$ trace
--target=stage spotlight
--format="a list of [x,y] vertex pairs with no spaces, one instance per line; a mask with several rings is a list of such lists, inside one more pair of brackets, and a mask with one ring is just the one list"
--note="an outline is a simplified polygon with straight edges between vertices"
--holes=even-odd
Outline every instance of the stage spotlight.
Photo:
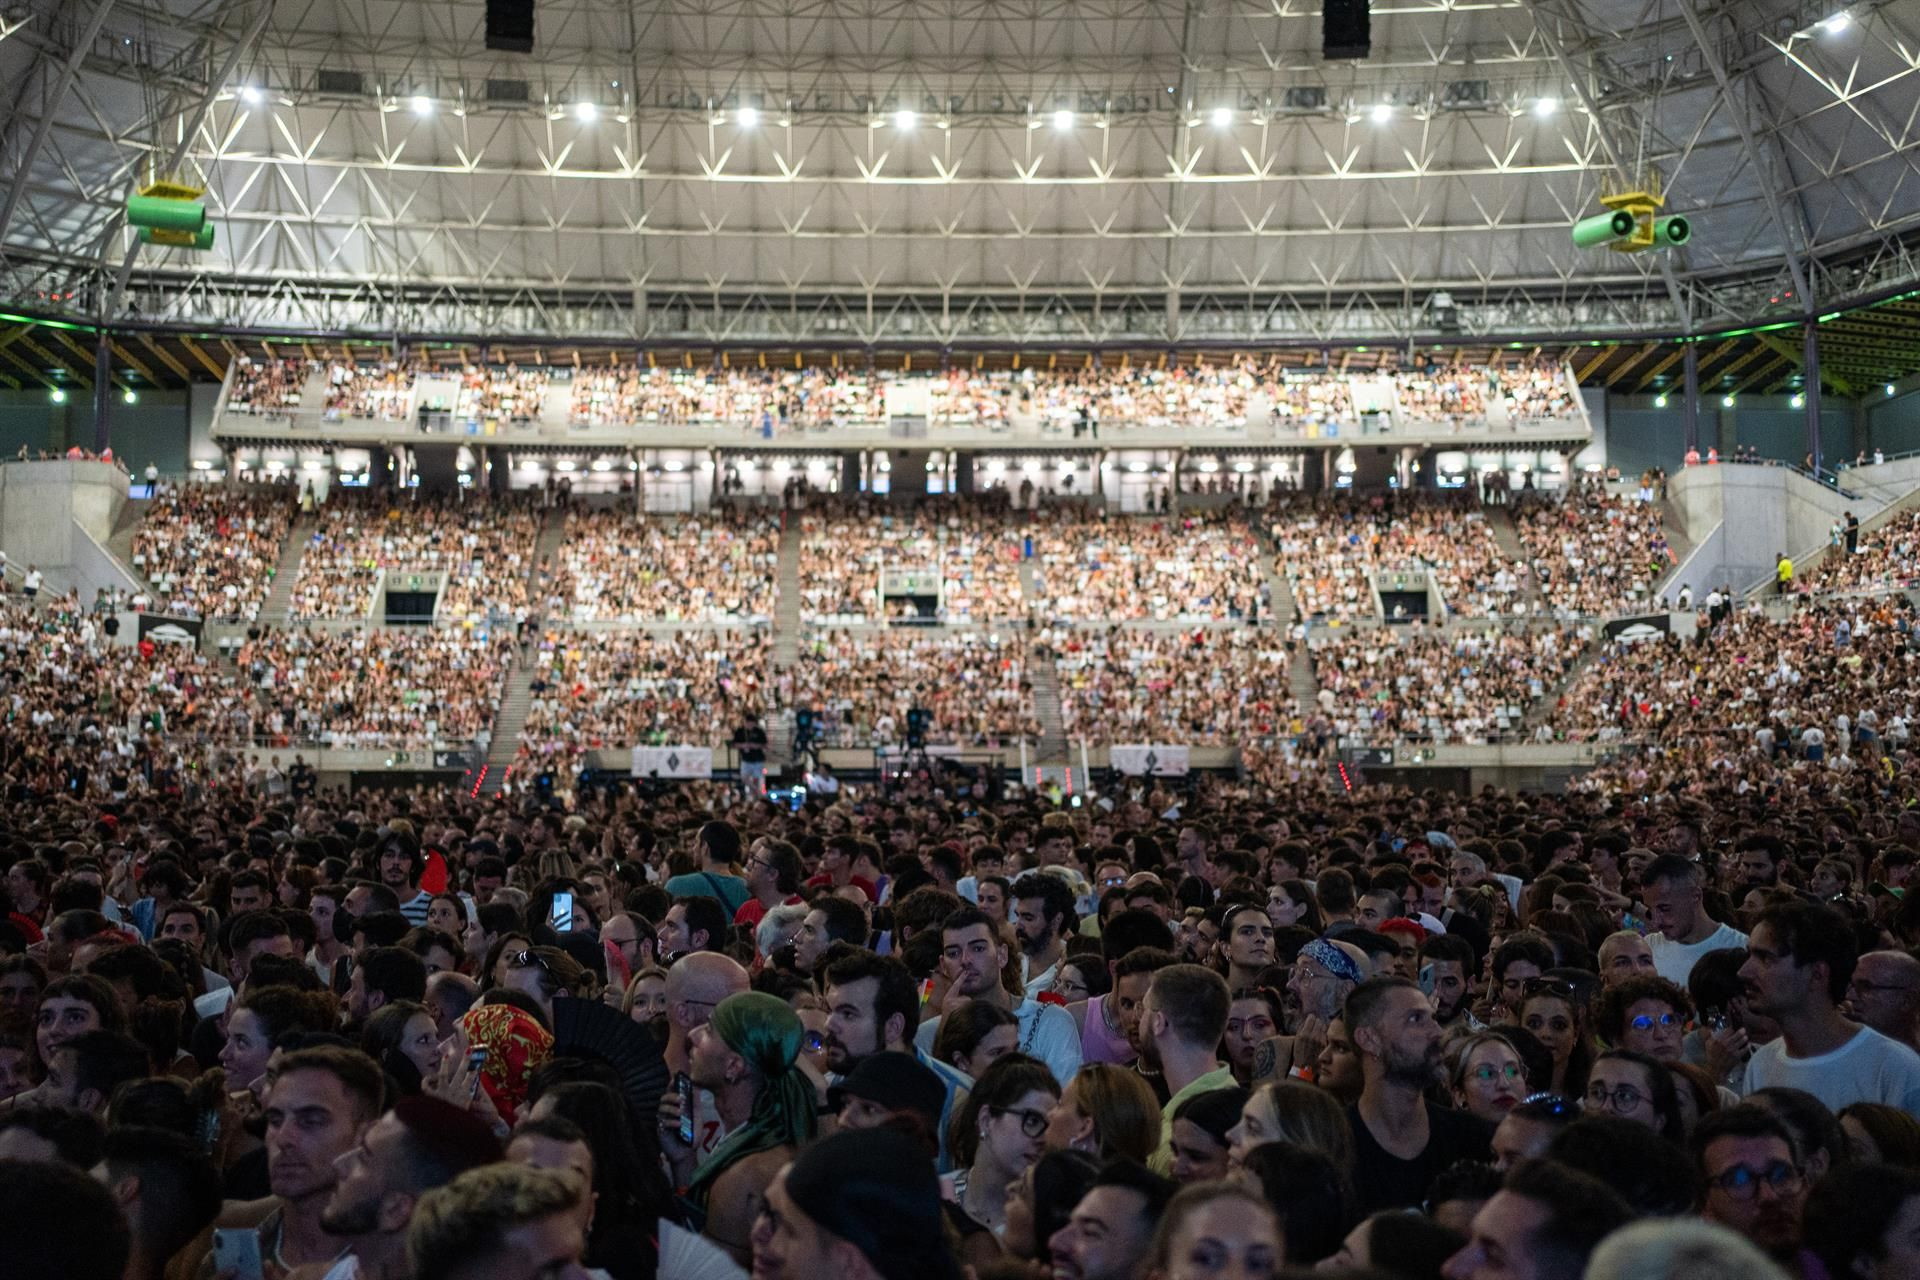
[[261,103],[264,96],[262,91],[257,86],[251,85],[241,87],[240,96],[249,105],[257,105]]
[[742,128],[753,128],[758,123],[759,115],[758,110],[750,106],[743,106],[736,111],[736,123]]
[[414,115],[423,117],[431,115],[434,110],[433,100],[424,95],[415,95],[410,102]]
[[1549,97],[1543,97],[1536,100],[1533,107],[1534,116],[1545,119],[1551,116],[1557,111],[1559,105],[1556,99]]
[[1217,128],[1227,128],[1233,123],[1234,117],[1233,109],[1222,106],[1214,109],[1211,116],[1212,124]]
[[582,100],[574,105],[573,112],[575,118],[582,123],[590,123],[596,120],[598,115],[598,107],[594,102]]
[[893,120],[895,127],[903,131],[912,130],[915,126],[917,118],[914,111],[902,108],[894,113]]
[[1389,103],[1379,103],[1372,107],[1370,113],[1371,120],[1377,124],[1384,124],[1392,120],[1393,108]]
[[1053,112],[1052,121],[1055,128],[1061,130],[1071,129],[1074,123],[1074,113],[1067,109],[1060,109]]

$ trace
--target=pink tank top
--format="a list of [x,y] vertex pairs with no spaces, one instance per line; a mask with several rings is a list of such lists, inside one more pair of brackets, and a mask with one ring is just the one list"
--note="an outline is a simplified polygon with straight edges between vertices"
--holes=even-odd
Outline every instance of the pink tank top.
[[1081,1046],[1083,1062],[1094,1062],[1128,1066],[1135,1060],[1136,1055],[1126,1036],[1108,1028],[1104,1007],[1106,996],[1097,996],[1089,999],[1087,1006]]

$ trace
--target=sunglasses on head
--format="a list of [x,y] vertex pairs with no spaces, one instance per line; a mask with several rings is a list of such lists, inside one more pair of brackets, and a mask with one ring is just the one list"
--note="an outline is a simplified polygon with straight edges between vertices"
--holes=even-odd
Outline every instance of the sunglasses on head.
[[1560,997],[1571,1001],[1577,998],[1577,988],[1572,981],[1560,978],[1536,977],[1525,980],[1522,986],[1523,994],[1528,997],[1542,994]]

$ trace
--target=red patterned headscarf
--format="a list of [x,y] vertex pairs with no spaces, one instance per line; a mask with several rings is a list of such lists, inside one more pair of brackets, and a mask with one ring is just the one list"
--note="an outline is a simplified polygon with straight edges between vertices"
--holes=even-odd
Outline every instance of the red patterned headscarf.
[[481,1076],[481,1086],[486,1090],[497,1111],[509,1125],[515,1123],[517,1109],[526,1097],[529,1075],[552,1055],[554,1037],[530,1014],[511,1005],[477,1005],[461,1017],[460,1023],[472,1046],[485,1046],[489,1052]]

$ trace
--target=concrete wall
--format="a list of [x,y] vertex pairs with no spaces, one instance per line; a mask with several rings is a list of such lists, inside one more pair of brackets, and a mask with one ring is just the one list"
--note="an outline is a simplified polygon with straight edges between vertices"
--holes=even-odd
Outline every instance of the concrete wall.
[[[1765,459],[1801,465],[1807,453],[1804,410],[1794,409],[1788,396],[1740,397],[1732,409],[1723,408],[1718,394],[1704,388],[1698,414],[1698,444],[1703,455],[1711,445],[1727,457],[1741,444],[1755,447]],[[1685,423],[1680,391],[1675,387],[1665,408],[1656,407],[1654,394],[1609,396],[1606,416],[1608,461],[1629,476],[1656,465],[1677,472],[1685,452]],[[1823,453],[1827,466],[1853,457],[1858,450],[1875,448],[1855,426],[1860,406],[1829,395],[1823,402],[1822,425]],[[1912,438],[1898,450],[1920,449],[1920,402],[1907,412],[1913,424],[1907,434]],[[1897,451],[1893,445],[1882,444],[1888,453]]]
[[[210,384],[185,391],[140,391],[135,405],[115,399],[110,420],[112,449],[136,474],[153,462],[165,474],[179,474],[188,471],[190,458],[190,394],[204,390],[217,396],[218,386]],[[46,389],[0,390],[0,459],[12,459],[24,444],[32,454],[43,449],[57,454],[76,444],[91,450],[94,440],[92,394],[73,387],[65,404],[55,404]],[[207,440],[211,458],[217,460],[220,454]],[[210,399],[205,417],[209,424],[212,416]]]
[[[72,567],[88,553],[75,545],[84,542],[80,529],[103,547],[126,500],[128,476],[111,463],[62,460],[43,462],[11,462],[0,466],[0,546],[16,564],[39,566],[60,582],[75,583]],[[101,586],[109,584],[97,563],[93,568]]]
[[1879,491],[1850,498],[1785,467],[1723,464],[1682,469],[1670,478],[1669,494],[1691,533],[1702,540],[1683,577],[1700,595],[1708,585],[1731,583],[1737,591],[1771,576],[1777,555],[1784,552],[1795,559],[1797,573],[1812,566],[1807,553],[1826,544],[1832,523],[1851,512],[1865,523],[1890,504]]

